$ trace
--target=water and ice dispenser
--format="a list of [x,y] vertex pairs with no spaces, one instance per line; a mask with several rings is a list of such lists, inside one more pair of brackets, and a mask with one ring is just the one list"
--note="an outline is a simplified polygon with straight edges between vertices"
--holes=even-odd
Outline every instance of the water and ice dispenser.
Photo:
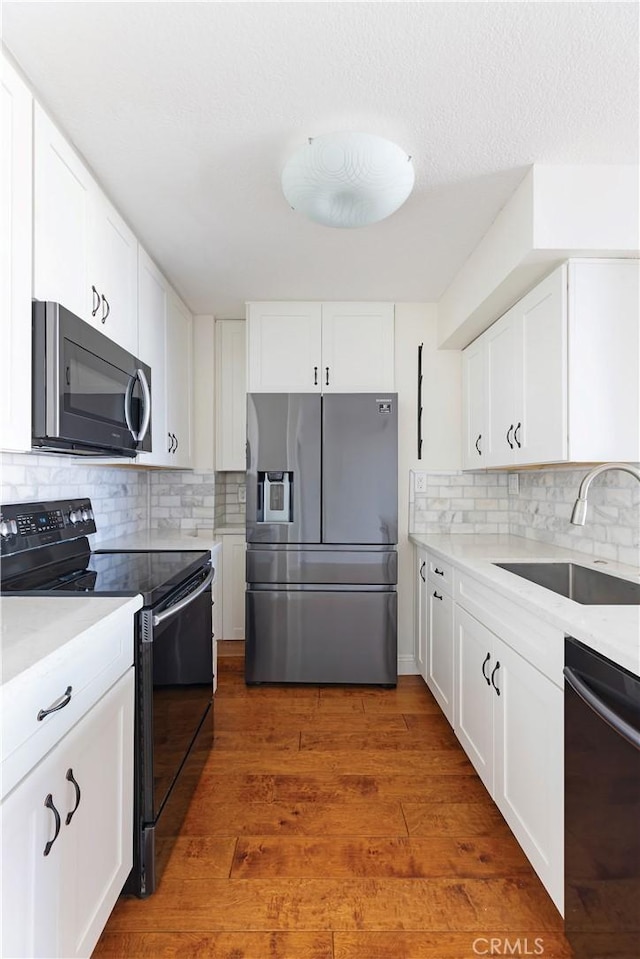
[[258,471],[257,519],[258,523],[291,523],[293,519],[293,471]]

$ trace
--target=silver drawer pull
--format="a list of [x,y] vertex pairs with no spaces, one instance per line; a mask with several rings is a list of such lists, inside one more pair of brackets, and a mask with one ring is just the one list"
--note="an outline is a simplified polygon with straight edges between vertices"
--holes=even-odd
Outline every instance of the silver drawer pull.
[[60,710],[67,706],[71,700],[72,686],[68,686],[63,695],[56,700],[46,709],[41,709],[37,715],[37,720],[42,721],[47,716],[52,713]]

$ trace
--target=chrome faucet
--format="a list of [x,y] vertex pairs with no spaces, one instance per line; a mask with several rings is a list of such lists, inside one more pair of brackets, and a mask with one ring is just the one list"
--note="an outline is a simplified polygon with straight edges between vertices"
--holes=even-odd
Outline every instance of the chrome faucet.
[[570,520],[572,524],[581,526],[585,525],[587,509],[587,498],[589,488],[593,479],[605,471],[614,470],[626,471],[632,475],[640,482],[640,469],[625,463],[607,463],[593,468],[583,479],[579,488],[578,496],[575,502]]

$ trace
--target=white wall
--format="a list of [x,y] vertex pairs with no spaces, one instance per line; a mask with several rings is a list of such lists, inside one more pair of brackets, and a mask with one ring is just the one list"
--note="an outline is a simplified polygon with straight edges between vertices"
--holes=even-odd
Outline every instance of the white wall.
[[[409,469],[440,470],[457,470],[461,464],[461,355],[459,351],[437,350],[437,323],[436,306],[432,303],[397,303],[395,310],[395,374],[398,397],[399,438],[398,455],[399,473],[398,612],[398,647],[400,671],[415,672],[413,649],[413,548],[408,539],[409,503]],[[419,343],[423,343],[423,459],[417,459],[417,352]]]

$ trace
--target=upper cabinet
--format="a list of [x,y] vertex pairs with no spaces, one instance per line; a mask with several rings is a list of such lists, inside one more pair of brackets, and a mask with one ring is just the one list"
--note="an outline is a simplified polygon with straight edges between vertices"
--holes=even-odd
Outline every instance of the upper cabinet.
[[37,103],[34,109],[34,235],[33,295],[37,299],[59,302],[123,347],[134,352],[137,344],[137,243],[135,237],[105,197],[76,153]]
[[215,463],[217,471],[244,471],[246,467],[246,326],[245,320],[218,320],[215,324],[216,390],[216,444]]
[[28,451],[31,446],[31,306],[32,272],[32,118],[33,102],[29,90],[9,63],[0,55],[1,79],[0,198],[2,233],[2,256],[0,260],[0,334],[2,338],[3,370],[0,380],[0,443],[3,450]]
[[638,382],[638,316],[639,264],[632,260],[582,260],[563,265],[525,296],[463,352],[463,467],[469,469],[572,461],[637,460],[640,455],[640,400]]
[[169,465],[177,467],[191,467],[192,429],[192,351],[193,321],[192,314],[172,290],[169,292],[165,343],[166,347],[165,387],[166,391],[166,419]]
[[151,367],[152,416],[151,420],[152,438],[152,452],[140,454],[140,462],[144,465],[169,465],[166,398],[165,343],[167,315],[168,286],[164,278],[145,251],[140,247],[138,262],[138,342],[136,354],[142,361]]
[[248,303],[247,310],[248,391],[253,392],[365,392],[378,390],[389,391],[394,390],[394,305],[389,303]]

